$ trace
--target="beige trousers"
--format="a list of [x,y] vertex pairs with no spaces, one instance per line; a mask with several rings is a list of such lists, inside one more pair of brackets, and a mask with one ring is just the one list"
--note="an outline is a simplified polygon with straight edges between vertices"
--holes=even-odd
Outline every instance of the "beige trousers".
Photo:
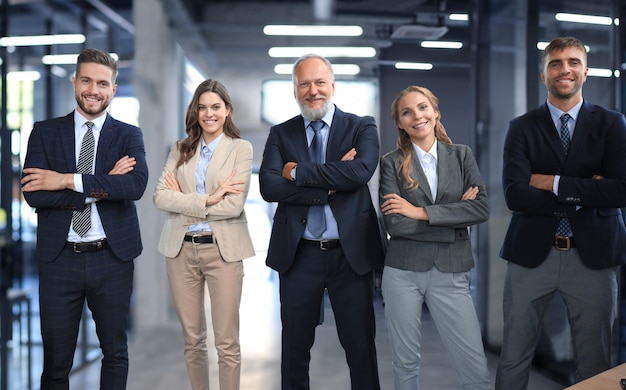
[[166,259],[168,277],[177,314],[182,327],[184,339],[184,353],[189,377],[193,390],[209,390],[208,372],[207,331],[205,309],[205,283],[208,288],[210,300],[212,323],[218,359],[220,390],[238,390],[240,383],[240,372],[241,356],[239,340],[239,309],[241,297],[243,276],[243,262],[225,262],[220,255],[217,244],[194,244],[190,242],[184,242],[178,257]]

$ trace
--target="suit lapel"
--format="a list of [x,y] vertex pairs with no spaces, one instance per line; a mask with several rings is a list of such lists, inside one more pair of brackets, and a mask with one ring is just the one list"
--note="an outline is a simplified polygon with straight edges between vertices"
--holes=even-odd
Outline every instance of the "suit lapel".
[[64,155],[66,156],[67,172],[76,172],[76,165],[75,138],[74,123],[73,116],[73,112],[63,118],[59,123],[59,128],[57,129],[60,134]]
[[541,107],[539,114],[534,120],[535,125],[536,125],[546,142],[554,152],[554,153],[560,157],[563,162],[565,161],[565,155],[558,131],[552,119],[552,118],[546,102]]
[[182,177],[178,178],[181,189],[184,193],[195,192],[196,190],[195,178],[195,174],[198,163],[200,152],[202,146],[202,142],[200,139],[199,141],[194,154],[188,162],[183,164],[182,169],[183,173]]
[[413,148],[412,151],[412,171],[411,175],[419,184],[417,191],[421,191],[428,199],[433,205],[434,203],[431,191],[430,186],[427,179],[420,162],[417,154]]
[[450,163],[454,160],[450,157],[451,150],[448,145],[438,141],[437,155],[437,171],[438,181],[437,196],[437,200],[441,198],[442,194],[447,193],[447,188],[450,184],[449,178],[452,176],[448,172],[458,168]]
[[108,113],[106,118],[101,129],[98,141],[98,145],[96,157],[95,172],[97,174],[103,174],[109,172],[104,172],[105,167],[104,166],[106,159],[105,157],[107,152],[110,150],[112,143],[116,136],[118,130],[116,126],[115,127],[115,122]]
[[577,152],[588,142],[588,138],[590,134],[596,126],[593,106],[585,101],[582,106],[577,117],[569,152],[568,155],[577,155]]

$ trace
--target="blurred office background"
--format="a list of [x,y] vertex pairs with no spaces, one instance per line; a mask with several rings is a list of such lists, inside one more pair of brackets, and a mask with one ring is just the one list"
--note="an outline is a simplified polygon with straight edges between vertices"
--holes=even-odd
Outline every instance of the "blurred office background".
[[[491,220],[472,229],[476,263],[471,280],[486,349],[496,357],[502,340],[501,302],[505,262],[497,257],[510,214],[504,202],[501,186],[502,146],[509,120],[543,103],[547,95],[539,77],[541,48],[555,36],[575,35],[588,45],[590,74],[583,89],[584,97],[594,103],[624,112],[623,72],[626,50],[626,30],[619,22],[626,19],[626,1],[620,0],[283,0],[0,0],[0,123],[0,247],[0,390],[38,388],[41,350],[38,331],[37,266],[34,252],[36,216],[21,196],[19,179],[28,137],[34,121],[67,114],[76,106],[71,81],[77,55],[83,48],[97,47],[115,54],[119,60],[118,90],[109,110],[115,118],[142,126],[151,176],[144,197],[138,202],[144,250],[136,262],[131,339],[176,323],[162,256],[155,250],[164,216],[152,206],[152,193],[172,143],[183,136],[185,108],[197,84],[206,77],[223,81],[233,97],[235,122],[254,147],[254,169],[258,169],[269,127],[298,113],[291,85],[291,65],[300,54],[315,52],[325,55],[336,65],[336,104],[344,110],[377,118],[382,154],[395,148],[397,131],[390,119],[390,105],[397,92],[411,84],[426,86],[439,97],[443,123],[454,142],[472,146],[491,198]],[[536,354],[535,367],[558,384],[567,385],[572,379],[572,347],[563,304],[557,295],[549,311]],[[247,280],[274,283],[277,279],[263,264],[273,209],[260,198],[255,176],[247,208],[258,257],[246,261]],[[97,341],[87,310],[75,365],[76,371],[99,359]],[[242,307],[242,317],[254,322],[279,305],[277,295],[269,294],[263,310],[256,304]],[[626,328],[626,320],[617,325],[616,362],[622,362],[620,329]],[[249,286],[244,292],[244,302],[253,294],[259,286]],[[301,27],[335,27],[333,31],[305,29]],[[279,327],[271,337],[279,337]]]

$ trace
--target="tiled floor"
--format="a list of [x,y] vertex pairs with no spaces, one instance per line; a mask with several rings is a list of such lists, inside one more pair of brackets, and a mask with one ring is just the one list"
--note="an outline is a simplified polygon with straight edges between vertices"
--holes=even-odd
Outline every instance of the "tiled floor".
[[[242,377],[241,390],[280,390],[280,322],[276,275],[265,266],[261,259],[246,260],[245,267],[246,271],[241,309]],[[178,322],[174,320],[169,325],[142,331],[133,335],[129,348],[130,368],[127,390],[156,390],[189,389],[188,381],[182,351],[182,338]],[[351,389],[343,352],[337,337],[330,303],[326,302],[324,323],[318,327],[311,363],[311,388],[315,390],[338,390]],[[426,316],[423,331],[423,359],[420,372],[421,390],[444,390],[461,389],[432,321]],[[381,386],[383,390],[392,390],[391,354],[384,317],[382,301],[379,297],[375,303],[377,318],[377,341]],[[99,388],[99,376],[100,362],[96,361],[73,373],[70,378],[71,390],[94,390]],[[536,390],[556,390],[565,387],[533,371],[528,389]],[[216,361],[213,357],[210,370],[211,388],[218,389]],[[35,372],[34,389],[38,388],[38,377],[41,364],[39,352],[34,361]],[[488,353],[490,370],[494,374],[498,356]],[[20,385],[11,390],[25,390]],[[214,342],[210,337],[209,346]]]

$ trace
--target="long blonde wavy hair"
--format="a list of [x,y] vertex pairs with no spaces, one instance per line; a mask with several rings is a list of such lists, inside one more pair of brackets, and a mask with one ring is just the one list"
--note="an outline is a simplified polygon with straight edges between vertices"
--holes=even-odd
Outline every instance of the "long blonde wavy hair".
[[412,85],[399,92],[391,106],[391,116],[398,129],[399,136],[398,137],[397,146],[401,153],[402,163],[398,169],[398,173],[407,181],[409,190],[413,190],[419,188],[419,183],[411,177],[412,167],[412,155],[413,145],[408,133],[403,129],[399,127],[400,119],[400,110],[398,106],[400,100],[408,94],[416,92],[421,94],[427,98],[435,111],[438,115],[434,128],[435,137],[439,141],[448,144],[452,143],[441,121],[441,113],[438,107],[438,98],[428,89],[421,86]]

